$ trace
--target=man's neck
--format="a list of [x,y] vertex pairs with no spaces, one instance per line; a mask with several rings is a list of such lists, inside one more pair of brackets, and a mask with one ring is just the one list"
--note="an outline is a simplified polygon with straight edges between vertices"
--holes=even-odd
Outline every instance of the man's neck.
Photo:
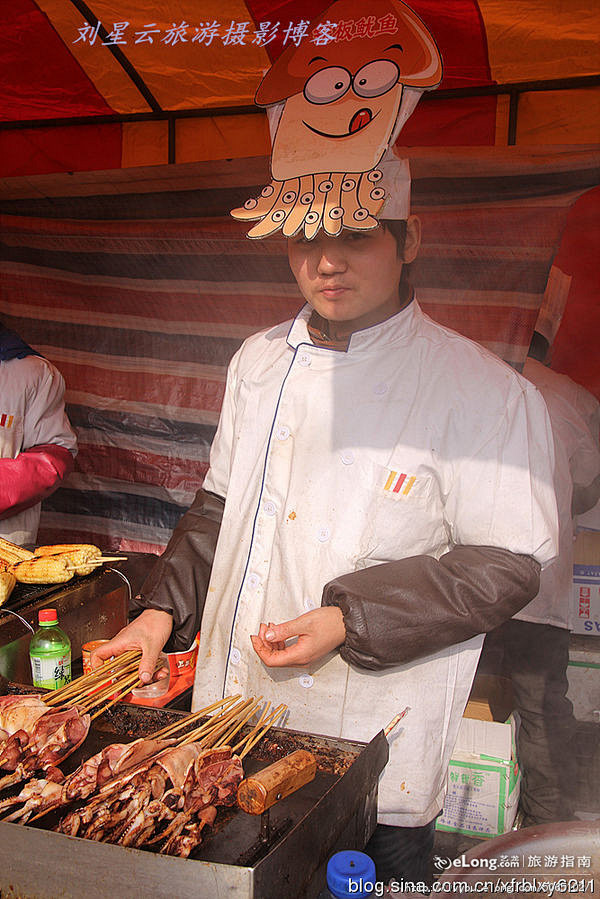
[[[308,328],[312,343],[317,345],[342,351],[347,351],[352,335],[365,328],[356,326],[355,319],[351,322],[345,321],[338,322],[325,319],[313,310],[308,323]],[[409,304],[413,295],[413,291],[409,283],[401,283],[399,287],[398,304],[389,314],[383,316],[380,320],[371,322],[366,327],[371,327],[384,321],[396,314]]]

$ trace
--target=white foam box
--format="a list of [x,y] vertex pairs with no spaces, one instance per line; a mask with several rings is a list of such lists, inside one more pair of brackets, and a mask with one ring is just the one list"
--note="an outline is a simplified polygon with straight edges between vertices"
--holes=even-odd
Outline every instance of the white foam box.
[[572,633],[600,637],[600,532],[583,531],[577,534],[574,545],[573,586],[571,624]]
[[[437,819],[436,828],[441,831],[456,832],[481,838],[492,838],[510,830],[517,812],[520,788],[520,773],[516,758],[516,720],[512,714],[504,721],[482,720],[478,717],[465,717],[468,713],[480,715],[481,711],[470,702],[461,723],[456,745],[449,765],[447,794],[442,815]],[[489,718],[485,712],[482,717]]]

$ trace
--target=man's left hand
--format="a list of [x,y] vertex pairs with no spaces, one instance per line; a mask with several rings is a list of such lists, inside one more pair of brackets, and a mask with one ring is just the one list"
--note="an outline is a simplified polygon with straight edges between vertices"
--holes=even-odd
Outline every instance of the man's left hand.
[[[252,647],[267,667],[304,667],[330,653],[344,642],[346,634],[341,610],[334,606],[317,608],[294,619],[277,625],[261,623],[258,635],[251,635]],[[287,645],[285,641],[297,637],[294,643]]]

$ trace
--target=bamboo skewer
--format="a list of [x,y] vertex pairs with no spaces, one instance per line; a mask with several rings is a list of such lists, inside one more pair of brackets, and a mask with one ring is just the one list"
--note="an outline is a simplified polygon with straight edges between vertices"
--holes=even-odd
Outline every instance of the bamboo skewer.
[[268,701],[265,707],[259,718],[259,720],[255,726],[246,737],[239,741],[236,745],[232,747],[232,752],[234,752],[243,746],[246,741],[262,726],[267,719],[271,705]]
[[203,746],[209,747],[214,744],[219,737],[224,733],[234,720],[237,720],[254,700],[251,698],[238,703],[231,709],[201,727],[185,735],[180,744],[183,745],[193,742],[197,742],[203,730],[207,730],[207,732],[201,741]]
[[384,729],[384,735],[387,737],[396,726],[405,716],[410,710],[410,707],[406,707],[403,711],[397,714],[389,723]]
[[77,700],[77,705],[84,708],[88,711],[114,695],[115,692],[119,692],[127,685],[134,681],[139,680],[137,665],[133,665],[126,670],[118,677],[105,682],[96,690],[91,694],[87,694]]
[[178,722],[173,723],[152,734],[153,739],[162,739],[170,736],[177,731],[206,716],[221,705],[224,710],[241,697],[241,693],[234,696],[225,698],[217,701],[193,714],[187,716]]
[[90,718],[91,721],[103,714],[114,705],[126,697],[131,690],[134,689],[142,683],[137,675],[129,685],[128,685],[119,693],[113,696],[113,698],[104,706],[96,711]]
[[201,742],[204,747],[211,736],[218,735],[223,727],[230,723],[230,716],[219,715],[211,718],[202,725],[185,735],[181,739],[181,745],[192,742]]
[[77,565],[67,565],[64,570],[69,571],[76,571],[82,568],[89,568],[98,567],[106,562],[114,562],[127,560],[127,557],[117,556],[100,556],[81,563]]
[[[238,753],[241,760],[250,750],[264,735],[273,725],[274,721],[288,708],[285,704],[280,704],[264,721],[264,726],[259,730],[261,726],[261,722],[241,741],[233,748],[234,750],[245,744],[243,751]],[[256,736],[252,737],[255,732]]]
[[231,729],[224,733],[220,741],[215,746],[229,745],[232,739],[255,713],[262,698],[260,697],[254,701],[246,713]]

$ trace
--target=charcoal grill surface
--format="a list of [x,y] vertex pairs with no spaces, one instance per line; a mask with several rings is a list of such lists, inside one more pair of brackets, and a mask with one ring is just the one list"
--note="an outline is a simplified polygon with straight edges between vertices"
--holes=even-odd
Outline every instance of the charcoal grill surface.
[[[243,760],[246,776],[298,749],[308,749],[318,758],[316,779],[272,807],[269,820],[276,837],[264,847],[259,847],[260,817],[250,816],[237,808],[219,809],[215,824],[189,859],[165,857],[154,852],[104,844],[52,832],[50,816],[33,825],[0,824],[0,896],[24,899],[81,896],[81,879],[84,875],[86,898],[103,899],[109,891],[123,897],[148,895],[173,898],[179,895],[262,899],[316,897],[324,885],[326,860],[340,848],[363,848],[375,826],[378,777],[387,760],[388,744],[381,732],[368,744],[274,728]],[[63,770],[73,770],[81,761],[111,742],[128,742],[140,736],[146,736],[184,716],[184,712],[120,704],[94,721],[86,743],[66,761]],[[50,854],[62,860],[53,873],[43,861]]]
[[[49,601],[53,595],[61,592],[65,586],[64,584],[44,585],[33,585],[17,583],[14,588],[9,599],[2,607],[2,613],[8,610],[17,611],[26,610],[29,605],[37,604],[39,600]],[[87,577],[94,577],[93,574]]]

